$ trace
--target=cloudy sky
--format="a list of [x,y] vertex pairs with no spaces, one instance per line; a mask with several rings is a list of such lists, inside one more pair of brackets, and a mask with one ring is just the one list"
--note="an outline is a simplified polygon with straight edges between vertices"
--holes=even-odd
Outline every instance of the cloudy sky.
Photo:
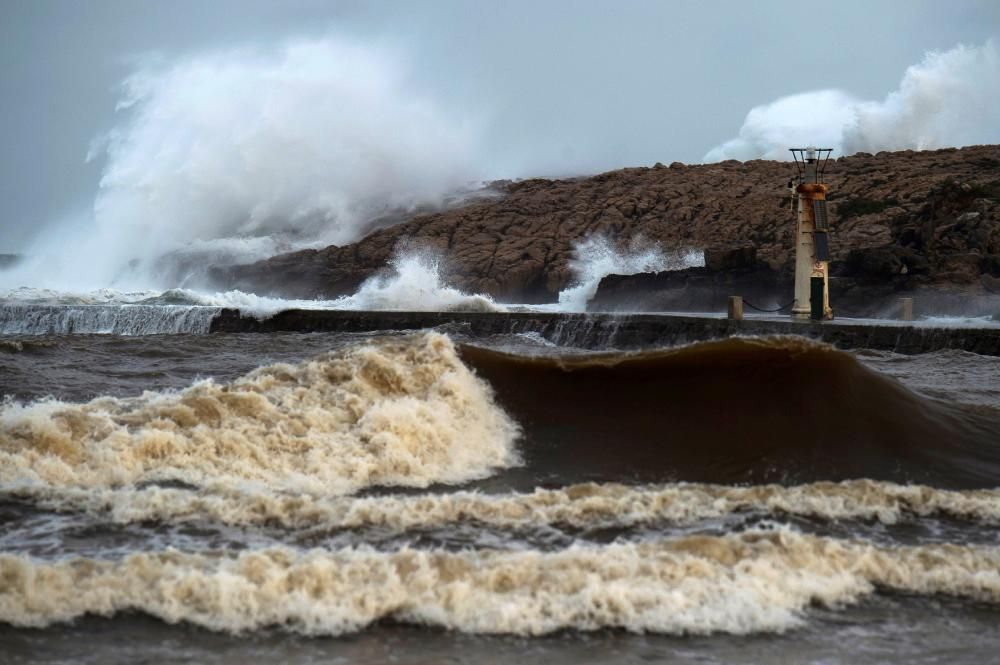
[[700,161],[710,149],[736,136],[750,109],[787,95],[818,89],[840,89],[862,99],[880,100],[899,86],[904,71],[932,50],[948,50],[960,43],[980,45],[1000,34],[1000,3],[995,0],[841,0],[831,3],[768,1],[669,1],[383,2],[296,0],[103,0],[0,0],[0,96],[3,111],[0,174],[0,251],[20,251],[40,228],[93,207],[106,157],[85,161],[94,141],[122,124],[122,81],[139,69],[227,51],[277,48],[293,40],[322,40],[331,35],[390,54],[402,87],[476,128],[479,174],[491,177],[583,173],[664,161]]

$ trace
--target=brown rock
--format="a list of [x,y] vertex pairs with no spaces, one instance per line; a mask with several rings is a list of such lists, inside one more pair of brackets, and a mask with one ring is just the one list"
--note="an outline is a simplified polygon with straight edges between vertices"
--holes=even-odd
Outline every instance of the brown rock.
[[740,270],[753,269],[757,265],[756,247],[750,246],[734,249],[710,249],[705,251],[705,267],[713,271]]
[[[756,258],[780,273],[791,272],[794,217],[786,185],[795,168],[790,163],[758,160],[744,163],[731,160],[717,164],[622,169],[586,178],[492,183],[503,196],[473,201],[461,208],[416,216],[394,226],[378,229],[352,245],[296,252],[253,264],[214,271],[217,286],[296,297],[332,297],[354,291],[365,278],[383,269],[400,248],[433,248],[443,257],[444,273],[453,285],[468,291],[488,293],[502,300],[529,302],[552,301],[573,277],[568,267],[574,244],[594,235],[603,235],[625,247],[638,236],[665,249],[704,248],[708,253],[754,247]],[[1000,253],[1000,146],[977,146],[968,148],[842,157],[830,163],[826,175],[831,205],[831,250],[842,272],[854,265],[865,279],[891,274],[926,283],[981,284],[974,249],[984,257]],[[852,250],[884,249],[848,260]]]

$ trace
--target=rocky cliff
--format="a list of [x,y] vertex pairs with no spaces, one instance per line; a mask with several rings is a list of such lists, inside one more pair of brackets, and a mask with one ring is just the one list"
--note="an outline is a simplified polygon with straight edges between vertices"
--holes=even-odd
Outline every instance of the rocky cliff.
[[[508,301],[533,302],[553,300],[572,278],[568,265],[575,242],[601,235],[624,245],[639,236],[666,249],[697,248],[726,251],[753,246],[760,264],[772,272],[777,283],[792,271],[793,213],[787,184],[795,169],[791,163],[769,161],[725,162],[704,165],[660,164],[650,168],[628,168],[585,178],[558,180],[535,179],[500,184],[504,196],[437,213],[419,215],[392,227],[377,230],[354,244],[290,253],[253,264],[214,271],[217,286],[294,297],[333,297],[354,291],[364,279],[385,267],[396,251],[405,248],[429,249],[442,256],[442,275],[451,285]],[[931,287],[1000,292],[1000,146],[978,146],[969,148],[853,155],[830,161],[826,173],[831,224],[832,271],[845,288],[901,289]]]

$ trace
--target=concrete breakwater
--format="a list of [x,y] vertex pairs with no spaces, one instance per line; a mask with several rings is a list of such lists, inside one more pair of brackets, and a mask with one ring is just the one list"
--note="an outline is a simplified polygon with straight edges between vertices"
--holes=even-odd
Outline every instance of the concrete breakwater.
[[393,311],[287,310],[261,320],[234,309],[223,309],[212,321],[209,332],[363,332],[420,329],[442,327],[476,337],[505,334],[534,333],[557,344],[595,349],[611,347],[622,349],[673,345],[741,335],[798,335],[825,342],[842,349],[865,348],[912,354],[948,349],[962,350],[987,355],[1000,356],[1000,327],[935,326],[927,322],[906,324],[883,320],[837,320],[830,322],[799,322],[777,317],[749,318],[737,321],[710,315],[670,314],[619,314],[601,313],[579,314],[527,312],[407,312]]

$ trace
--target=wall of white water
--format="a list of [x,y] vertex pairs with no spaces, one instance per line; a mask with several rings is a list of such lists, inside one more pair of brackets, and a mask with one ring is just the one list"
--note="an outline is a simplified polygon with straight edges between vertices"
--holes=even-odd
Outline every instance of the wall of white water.
[[477,181],[481,163],[477,157],[475,120],[444,107],[406,84],[404,58],[388,49],[335,38],[295,41],[273,50],[235,50],[211,53],[140,67],[126,82],[118,105],[123,121],[93,146],[90,158],[107,160],[91,218],[74,218],[43,236],[27,253],[32,257],[17,270],[0,273],[1,285],[99,288],[174,287],[183,285],[186,273],[203,265],[245,262],[309,244],[340,244],[356,240],[372,218],[420,204],[439,204],[444,197]]
[[704,157],[709,162],[730,159],[788,159],[788,147],[818,146],[834,148],[838,155],[885,150],[924,149],[1000,142],[1000,69],[1000,48],[991,40],[980,46],[960,45],[948,51],[928,53],[922,62],[907,68],[897,89],[880,101],[861,100],[841,90],[820,90],[791,95],[751,109],[737,136],[713,148]]

